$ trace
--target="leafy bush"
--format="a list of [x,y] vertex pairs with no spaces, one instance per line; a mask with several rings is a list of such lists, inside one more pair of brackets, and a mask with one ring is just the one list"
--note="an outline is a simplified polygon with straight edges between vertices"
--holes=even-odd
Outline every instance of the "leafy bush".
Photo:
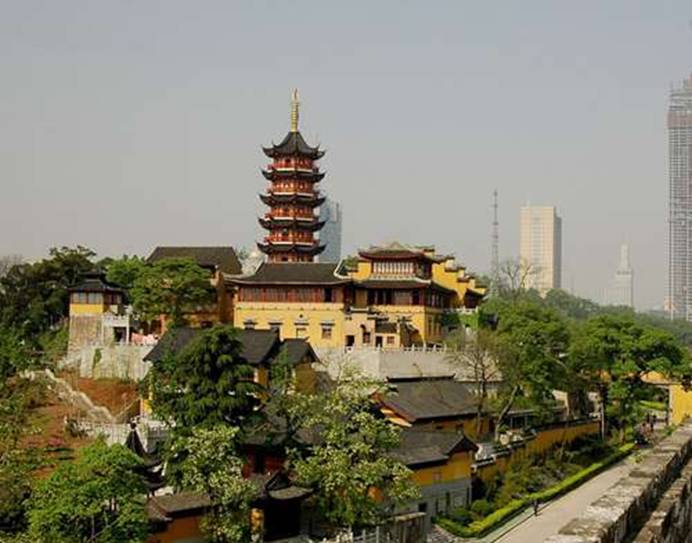
[[462,525],[466,525],[472,522],[473,518],[472,514],[468,509],[463,507],[459,507],[451,511],[448,516],[457,523]]
[[485,517],[493,511],[493,507],[491,503],[484,499],[480,499],[473,502],[471,506],[471,511],[476,515],[481,518]]
[[529,494],[517,499],[510,500],[507,504],[491,513],[482,519],[472,522],[467,526],[461,525],[453,519],[442,517],[435,520],[437,524],[454,535],[467,538],[474,537],[480,537],[497,528],[532,504],[535,499],[544,502],[555,498],[575,488],[597,474],[605,468],[622,459],[632,452],[634,448],[634,443],[626,443],[609,456],[568,477],[559,483],[545,490]]

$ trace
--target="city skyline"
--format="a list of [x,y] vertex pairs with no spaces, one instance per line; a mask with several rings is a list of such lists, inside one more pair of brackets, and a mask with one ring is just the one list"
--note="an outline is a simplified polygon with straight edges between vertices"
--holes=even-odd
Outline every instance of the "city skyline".
[[180,2],[148,3],[133,10],[113,3],[94,11],[75,1],[52,5],[28,1],[8,6],[1,21],[5,83],[0,92],[0,177],[4,182],[0,213],[0,252],[39,258],[52,246],[83,244],[103,255],[144,254],[158,244],[252,246],[260,234],[254,218],[263,211],[255,196],[262,189],[260,146],[284,137],[290,89],[299,87],[303,96],[305,140],[312,145],[324,142],[330,194],[350,212],[344,229],[343,254],[354,254],[357,248],[394,240],[412,244],[436,244],[441,251],[454,253],[473,273],[489,272],[492,189],[502,194],[500,256],[517,257],[519,205],[527,200],[553,202],[570,222],[564,241],[564,283],[580,295],[597,299],[611,271],[612,246],[629,239],[638,279],[637,304],[642,308],[660,305],[667,292],[667,220],[665,111],[669,85],[689,74],[692,39],[687,3],[671,2],[666,9],[623,1],[562,6],[546,3],[533,9],[444,3],[433,9],[420,5],[271,6],[271,22],[256,4],[207,3],[199,10]]

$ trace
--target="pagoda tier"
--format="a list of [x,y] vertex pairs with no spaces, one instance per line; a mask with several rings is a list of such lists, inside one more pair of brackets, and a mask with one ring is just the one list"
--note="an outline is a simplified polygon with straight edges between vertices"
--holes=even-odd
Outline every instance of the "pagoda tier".
[[316,183],[320,181],[324,178],[325,174],[324,172],[303,170],[295,168],[293,169],[275,169],[271,166],[270,168],[261,170],[263,176],[269,181],[273,181],[281,179],[307,181],[307,182]]
[[315,208],[320,206],[326,198],[315,195],[299,194],[294,194],[270,193],[272,192],[260,194],[259,196],[262,202],[271,207],[276,206],[282,206],[286,204],[293,204],[299,206],[303,206],[311,208]]
[[299,217],[275,217],[268,216],[259,218],[259,222],[262,227],[268,230],[291,228],[291,229],[313,231],[311,232],[319,231],[324,225],[326,221],[320,221],[314,217],[311,219],[303,219]]
[[280,144],[262,150],[274,161],[261,174],[271,183],[266,192],[259,195],[261,201],[271,209],[263,217],[259,218],[260,225],[269,231],[267,237],[257,245],[273,262],[312,262],[314,256],[319,254],[325,249],[314,236],[325,224],[317,218],[315,211],[325,200],[315,186],[325,177],[314,163],[325,154],[319,147],[312,147],[307,144],[298,130],[298,107],[297,92],[294,91],[291,114],[291,130]]

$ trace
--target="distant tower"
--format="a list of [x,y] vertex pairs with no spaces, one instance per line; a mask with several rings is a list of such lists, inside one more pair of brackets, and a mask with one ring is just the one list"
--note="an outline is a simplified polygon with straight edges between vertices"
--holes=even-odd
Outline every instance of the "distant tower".
[[681,318],[692,322],[692,75],[688,80],[671,91],[667,118],[668,136],[669,209],[669,276],[668,309],[671,318]]
[[325,249],[319,257],[319,262],[339,262],[341,258],[342,234],[342,208],[339,203],[327,197],[324,204],[321,206],[319,218],[324,224],[319,237],[321,244],[325,246]]
[[620,248],[620,258],[618,267],[616,271],[610,291],[607,298],[607,303],[610,305],[633,307],[633,277],[634,273],[630,263],[629,248],[628,244],[622,244]]
[[259,221],[262,227],[270,231],[263,241],[258,244],[258,248],[267,255],[270,262],[310,262],[325,249],[315,238],[315,233],[321,229],[324,223],[317,218],[314,212],[324,201],[316,187],[324,176],[316,165],[316,161],[323,157],[324,152],[317,147],[311,147],[306,143],[298,129],[299,121],[299,106],[298,93],[295,89],[292,96],[291,119],[291,127],[289,132],[280,144],[263,149],[264,153],[274,161],[261,173],[271,182],[266,192],[259,197],[270,209]]
[[491,279],[494,286],[498,284],[500,279],[499,260],[499,230],[498,207],[498,191],[495,189],[493,193],[493,211],[492,234],[491,268]]
[[548,290],[561,288],[562,262],[562,221],[553,206],[523,206],[520,212],[520,259],[531,266],[532,272],[527,279],[527,287],[537,289],[541,295],[546,294]]

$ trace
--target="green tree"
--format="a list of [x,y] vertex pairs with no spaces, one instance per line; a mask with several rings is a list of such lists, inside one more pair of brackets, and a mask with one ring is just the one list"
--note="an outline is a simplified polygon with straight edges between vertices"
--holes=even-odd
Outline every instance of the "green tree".
[[303,410],[306,422],[303,430],[320,438],[306,451],[292,448],[290,465],[299,483],[314,490],[313,498],[318,509],[326,520],[337,528],[373,525],[386,516],[387,508],[415,499],[418,491],[411,481],[411,471],[391,454],[400,443],[399,428],[378,415],[373,398],[375,384],[362,380],[341,381],[331,392],[310,396],[302,396],[301,400],[295,402],[296,409]]
[[566,323],[555,311],[536,302],[524,299],[519,299],[503,305],[500,309],[497,330],[499,340],[498,353],[498,361],[503,380],[503,388],[501,392],[502,405],[496,423],[496,431],[499,432],[509,412],[520,395],[530,402],[531,406],[540,411],[553,405],[552,389],[563,387],[568,382],[566,366],[561,359],[566,355],[569,345],[569,331]]
[[119,542],[140,542],[146,537],[148,526],[144,506],[146,490],[140,476],[134,471],[141,461],[122,445],[108,446],[100,440],[82,450],[80,457],[73,462],[60,465],[47,479],[39,482],[31,502],[29,517],[29,537],[38,543],[83,542],[114,543]]
[[16,533],[25,528],[27,503],[31,488],[31,470],[35,468],[39,461],[37,451],[20,446],[20,439],[27,433],[29,408],[33,398],[40,394],[42,384],[20,377],[19,372],[32,366],[35,361],[34,355],[17,332],[9,328],[0,328],[0,534]]
[[560,289],[553,289],[548,291],[545,297],[545,304],[557,311],[567,318],[582,320],[603,313],[603,308],[594,302],[590,300],[572,295]]
[[142,273],[146,265],[145,261],[142,257],[124,255],[118,259],[110,259],[105,267],[106,271],[106,277],[108,281],[128,290],[132,288],[136,280]]
[[222,425],[216,425],[206,428],[194,428],[189,436],[177,438],[173,444],[174,454],[185,459],[180,465],[182,477],[181,484],[183,488],[206,494],[210,499],[210,505],[201,523],[202,531],[211,541],[221,543],[241,543],[250,541],[250,505],[257,493],[257,489],[252,482],[242,476],[243,460],[239,457],[236,446],[238,428]]
[[606,420],[612,421],[618,429],[623,440],[626,427],[635,423],[640,415],[638,401],[642,398],[646,385],[643,380],[644,375],[650,372],[659,372],[665,376],[679,378],[690,373],[690,360],[672,335],[662,330],[641,324],[629,315],[601,315],[591,318],[579,327],[571,347],[569,360],[573,371],[586,385],[598,392],[603,412],[603,435],[607,432]]
[[185,314],[213,300],[209,273],[190,259],[172,258],[158,261],[143,268],[134,280],[130,293],[135,310],[145,319],[152,320],[162,315],[169,318],[172,327],[185,325]]
[[254,369],[242,356],[242,345],[238,338],[236,329],[226,325],[218,325],[202,331],[178,354],[170,353],[159,363],[155,363],[149,374],[152,388],[152,406],[157,416],[179,429],[200,426],[213,426],[219,424],[241,425],[254,412],[262,387],[253,381]]
[[32,264],[27,263],[13,266],[0,280],[0,325],[9,326],[20,332],[24,338],[37,343],[39,337],[43,332],[60,324],[68,314],[69,302],[68,288],[79,282],[85,273],[92,271],[94,252],[86,248],[79,246],[75,248],[64,247],[51,249],[48,258]]

